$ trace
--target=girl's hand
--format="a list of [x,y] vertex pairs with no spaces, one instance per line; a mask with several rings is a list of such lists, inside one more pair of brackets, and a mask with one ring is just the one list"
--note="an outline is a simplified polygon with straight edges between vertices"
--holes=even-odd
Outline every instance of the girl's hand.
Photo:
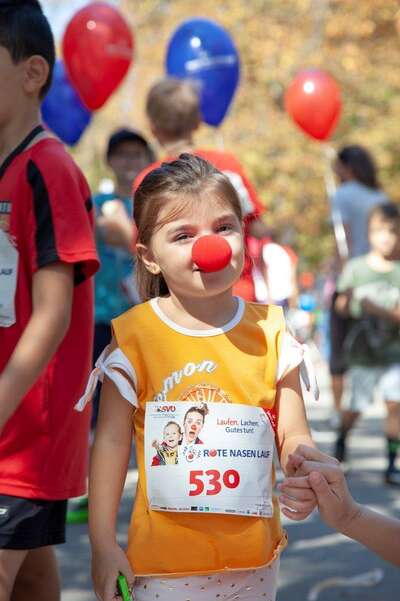
[[[293,520],[299,521],[308,517],[317,505],[317,498],[307,478],[303,478],[307,474],[302,468],[304,458],[301,454],[301,449],[306,445],[299,445],[294,454],[289,454],[286,466],[286,479],[278,487],[282,493],[279,499],[282,505],[281,511],[287,517]],[[289,481],[296,484],[290,486],[287,484]]]
[[126,577],[130,589],[133,587],[135,578],[134,574],[131,568],[125,553],[122,548],[115,544],[114,546],[105,550],[93,550],[92,559],[92,579],[96,596],[99,601],[111,601],[120,598],[117,593],[117,579],[120,572]]
[[310,515],[317,505],[317,498],[306,477],[295,476],[286,478],[278,487],[282,493],[279,498],[282,513],[291,520],[300,521],[305,519]]
[[[345,477],[338,461],[314,448],[301,445],[291,459],[297,467],[297,473],[301,472],[304,476],[286,478],[280,486],[284,499],[288,495],[296,498],[301,497],[311,489],[315,492],[321,517],[328,526],[343,531],[359,512],[359,507],[351,496],[346,483]],[[284,514],[293,519],[293,515],[282,510]]]

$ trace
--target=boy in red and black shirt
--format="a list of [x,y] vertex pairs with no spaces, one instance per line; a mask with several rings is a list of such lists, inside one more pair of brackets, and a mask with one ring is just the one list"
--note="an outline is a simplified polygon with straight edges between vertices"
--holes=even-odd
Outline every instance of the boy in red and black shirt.
[[54,60],[54,43],[49,25],[36,1],[7,2],[0,0],[0,216],[0,599],[51,601],[59,598],[59,579],[52,545],[64,542],[66,499],[84,493],[90,412],[79,414],[72,410],[84,387],[91,360],[93,298],[90,278],[98,266],[92,231],[92,213],[89,188],[81,172],[59,142],[47,134],[40,124],[40,103],[49,87]]

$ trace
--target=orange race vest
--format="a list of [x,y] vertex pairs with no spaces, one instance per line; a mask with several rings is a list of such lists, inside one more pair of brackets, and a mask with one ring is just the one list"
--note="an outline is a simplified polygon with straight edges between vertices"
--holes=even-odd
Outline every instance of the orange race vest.
[[[281,528],[277,498],[273,498],[274,512],[272,518],[211,514],[199,514],[153,511],[149,509],[146,491],[146,476],[144,464],[144,423],[146,402],[161,401],[185,402],[188,392],[203,386],[216,391],[214,400],[223,399],[231,402],[273,409],[275,403],[277,367],[281,337],[286,328],[281,307],[245,303],[242,317],[227,331],[214,331],[207,335],[177,329],[157,315],[153,307],[155,300],[136,306],[111,322],[117,344],[134,367],[137,377],[138,408],[134,415],[134,427],[139,475],[135,504],[129,529],[127,554],[135,574],[142,576],[162,576],[204,574],[226,570],[240,570],[262,567],[272,562],[287,544],[286,534]],[[213,364],[212,370],[206,368]]]

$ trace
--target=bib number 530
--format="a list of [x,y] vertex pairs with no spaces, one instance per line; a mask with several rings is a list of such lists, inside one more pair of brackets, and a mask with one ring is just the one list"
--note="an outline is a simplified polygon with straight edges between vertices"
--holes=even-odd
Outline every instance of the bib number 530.
[[240,482],[240,475],[236,470],[230,469],[222,473],[218,470],[211,469],[206,471],[200,470],[193,470],[189,472],[189,483],[191,487],[189,491],[189,496],[196,496],[205,492],[206,495],[217,495],[222,490],[222,486],[231,489],[237,488]]

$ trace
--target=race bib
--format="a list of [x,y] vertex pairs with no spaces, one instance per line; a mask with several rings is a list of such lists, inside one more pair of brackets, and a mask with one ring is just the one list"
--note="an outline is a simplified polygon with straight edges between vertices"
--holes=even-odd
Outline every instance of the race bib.
[[15,297],[17,280],[18,260],[18,251],[15,249],[6,233],[0,229],[0,327],[8,327],[14,324],[16,320],[15,311]]
[[151,510],[175,512],[196,512],[271,517],[273,512],[272,501],[272,459],[274,443],[274,432],[267,414],[262,408],[230,403],[196,403],[180,402],[146,402],[145,427],[145,459],[148,499]]

